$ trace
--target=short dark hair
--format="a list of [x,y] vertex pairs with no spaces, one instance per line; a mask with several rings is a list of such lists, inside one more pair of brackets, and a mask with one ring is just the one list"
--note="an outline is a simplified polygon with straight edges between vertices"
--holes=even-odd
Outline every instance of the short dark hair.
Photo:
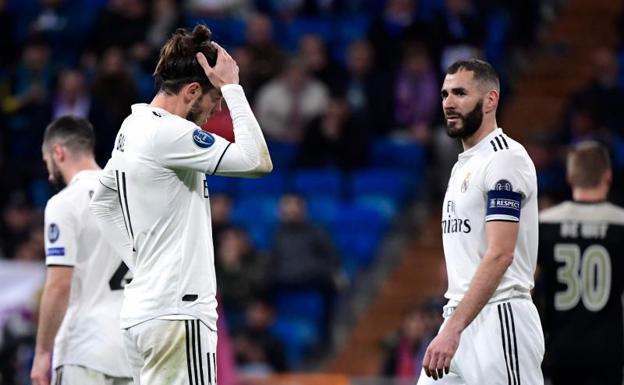
[[492,65],[485,61],[475,58],[459,60],[450,65],[447,69],[446,74],[455,74],[460,70],[473,71],[475,80],[481,83],[488,83],[493,86],[496,90],[500,90],[500,81],[498,75]]
[[177,29],[172,36],[161,49],[159,60],[154,72],[156,87],[158,91],[162,91],[170,94],[177,94],[184,85],[194,82],[198,82],[201,86],[204,94],[214,87],[210,82],[201,66],[196,58],[196,53],[201,52],[205,55],[209,65],[215,66],[217,57],[217,49],[212,43],[212,34],[209,28],[204,25],[196,25],[191,33],[188,29],[181,28]]
[[567,172],[568,180],[572,187],[588,188],[597,187],[600,183],[605,172],[611,169],[611,162],[609,152],[605,146],[598,142],[594,141],[585,141],[579,143],[570,150],[567,159]]
[[95,136],[93,127],[89,121],[85,119],[72,116],[63,116],[50,123],[45,129],[43,142],[44,146],[50,146],[53,144],[58,143],[68,148],[71,152],[78,153],[93,154],[95,146]]

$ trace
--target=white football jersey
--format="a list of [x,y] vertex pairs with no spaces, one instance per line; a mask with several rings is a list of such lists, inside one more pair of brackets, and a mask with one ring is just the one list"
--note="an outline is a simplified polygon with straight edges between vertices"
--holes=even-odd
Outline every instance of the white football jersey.
[[128,269],[121,259],[102,237],[88,206],[94,190],[99,183],[100,170],[85,170],[76,174],[65,188],[48,201],[45,211],[45,231],[46,265],[51,266],[72,266],[73,270],[70,294],[67,311],[55,340],[53,359],[54,368],[67,364],[84,366],[115,377],[131,377],[131,371],[127,361],[119,326],[119,315],[123,297],[123,288],[128,278]]
[[193,123],[167,111],[145,104],[132,105],[132,114],[125,119],[118,134],[112,154],[101,178],[102,185],[117,191],[127,234],[132,244],[132,251],[124,256],[134,276],[132,282],[126,286],[121,315],[121,327],[128,328],[149,319],[173,316],[199,319],[212,329],[216,330],[217,311],[216,289],[210,208],[206,175],[214,174],[226,150],[231,143],[220,137],[203,131]]
[[444,200],[442,211],[442,222],[443,243],[448,277],[448,290],[445,296],[451,300],[460,301],[467,291],[474,275],[487,249],[487,236],[485,226],[488,221],[510,221],[519,222],[519,231],[512,263],[504,274],[490,302],[518,296],[529,296],[534,283],[534,274],[536,266],[538,242],[538,216],[536,171],[533,163],[522,145],[505,135],[501,129],[497,128],[473,147],[460,154],[452,170]]

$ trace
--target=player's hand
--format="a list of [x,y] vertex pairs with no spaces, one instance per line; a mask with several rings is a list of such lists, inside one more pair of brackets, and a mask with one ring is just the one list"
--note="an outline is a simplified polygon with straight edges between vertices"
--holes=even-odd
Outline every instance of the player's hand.
[[443,328],[436,337],[432,340],[427,349],[423,361],[423,368],[427,376],[433,378],[434,380],[441,379],[443,375],[449,373],[451,361],[459,345],[461,334],[448,328]]
[[239,84],[239,69],[235,60],[231,57],[227,51],[213,41],[212,43],[217,49],[217,59],[214,67],[210,67],[204,54],[199,51],[196,55],[197,59],[210,81],[217,89],[227,84]]
[[49,352],[44,352],[40,353],[35,354],[30,376],[32,381],[32,385],[49,385],[50,381],[51,355]]

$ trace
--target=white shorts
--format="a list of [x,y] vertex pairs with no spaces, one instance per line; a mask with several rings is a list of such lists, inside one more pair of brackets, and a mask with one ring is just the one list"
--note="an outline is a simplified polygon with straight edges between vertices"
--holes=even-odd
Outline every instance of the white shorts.
[[133,378],[117,377],[110,376],[96,370],[82,366],[74,365],[62,365],[55,369],[52,374],[51,385],[133,385]]
[[211,330],[199,320],[173,320],[153,319],[123,330],[122,332],[127,353],[133,373],[135,385],[217,385],[216,357],[217,333]]
[[[462,333],[458,349],[451,362],[450,372],[437,381],[429,377],[422,370],[417,385],[450,385],[480,385],[484,384],[503,385],[543,385],[544,381],[541,366],[544,353],[544,338],[538,313],[532,301],[528,299],[516,298],[489,304],[485,306],[473,321]],[[446,324],[447,317],[441,327]]]

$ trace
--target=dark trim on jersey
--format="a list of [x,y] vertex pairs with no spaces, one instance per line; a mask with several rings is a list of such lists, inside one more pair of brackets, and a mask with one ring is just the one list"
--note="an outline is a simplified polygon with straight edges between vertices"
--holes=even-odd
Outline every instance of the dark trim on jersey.
[[215,175],[216,172],[224,156],[224,155],[232,143],[230,141],[222,153],[218,161],[212,174],[210,175]]
[[208,384],[211,385],[212,383],[212,375],[211,360],[210,358],[211,354],[209,351],[206,355],[208,367]]
[[499,135],[494,137],[494,139],[490,140],[490,144],[491,144],[494,151],[509,149],[509,146],[503,135]]
[[74,268],[75,266],[76,265],[62,264],[47,264],[46,267],[61,267]]
[[132,227],[127,198],[126,180],[126,176],[125,172],[122,172],[123,190],[123,195],[125,203],[129,228],[132,241],[134,242],[133,228]]
[[129,229],[126,217],[126,213],[123,205],[123,201],[121,197],[121,192],[119,187],[120,185],[119,174],[118,170],[115,170],[115,175],[117,186],[118,186],[117,193],[119,201],[122,211],[122,216],[124,220],[124,224],[129,237],[130,235]]
[[195,320],[196,325],[197,329],[197,342],[198,342],[197,346],[199,361],[199,371],[200,375],[201,385],[205,385],[203,375],[203,371],[201,347],[201,333],[200,322],[199,320]]
[[216,385],[218,384],[217,377],[218,379],[216,357],[216,353],[212,353],[212,359],[214,370],[214,384]]
[[502,346],[504,354],[506,368],[508,380],[508,385],[511,385],[511,376],[509,368],[509,364],[507,354],[505,339],[504,334],[503,318],[502,315],[501,306],[500,304],[497,306],[499,318],[501,331],[501,336]]
[[195,385],[199,385],[198,376],[197,360],[196,351],[196,338],[197,332],[195,327],[195,323],[191,321],[190,323],[191,329],[191,340],[193,363],[193,369],[195,377]]
[[609,203],[609,201],[605,199],[600,199],[602,200],[584,200],[586,201],[573,200],[572,202],[576,204],[587,205],[599,204],[604,203]]
[[513,311],[510,302],[506,303],[506,304],[509,310],[510,318],[511,318],[512,330],[514,347],[514,351],[516,368],[516,372],[518,380],[518,385],[520,385],[520,371],[519,366],[518,351],[516,335],[514,318],[513,313]]
[[189,382],[190,385],[193,385],[193,380],[191,366],[190,346],[189,345],[189,329],[188,320],[185,320],[185,329],[186,333],[185,338],[186,346],[187,366]]
[[117,190],[110,187],[106,185],[98,179],[99,183],[106,188],[112,191],[117,192]]
[[489,219],[491,220],[486,220],[486,222],[508,222],[517,223],[521,222],[519,220],[515,220],[499,219]]

